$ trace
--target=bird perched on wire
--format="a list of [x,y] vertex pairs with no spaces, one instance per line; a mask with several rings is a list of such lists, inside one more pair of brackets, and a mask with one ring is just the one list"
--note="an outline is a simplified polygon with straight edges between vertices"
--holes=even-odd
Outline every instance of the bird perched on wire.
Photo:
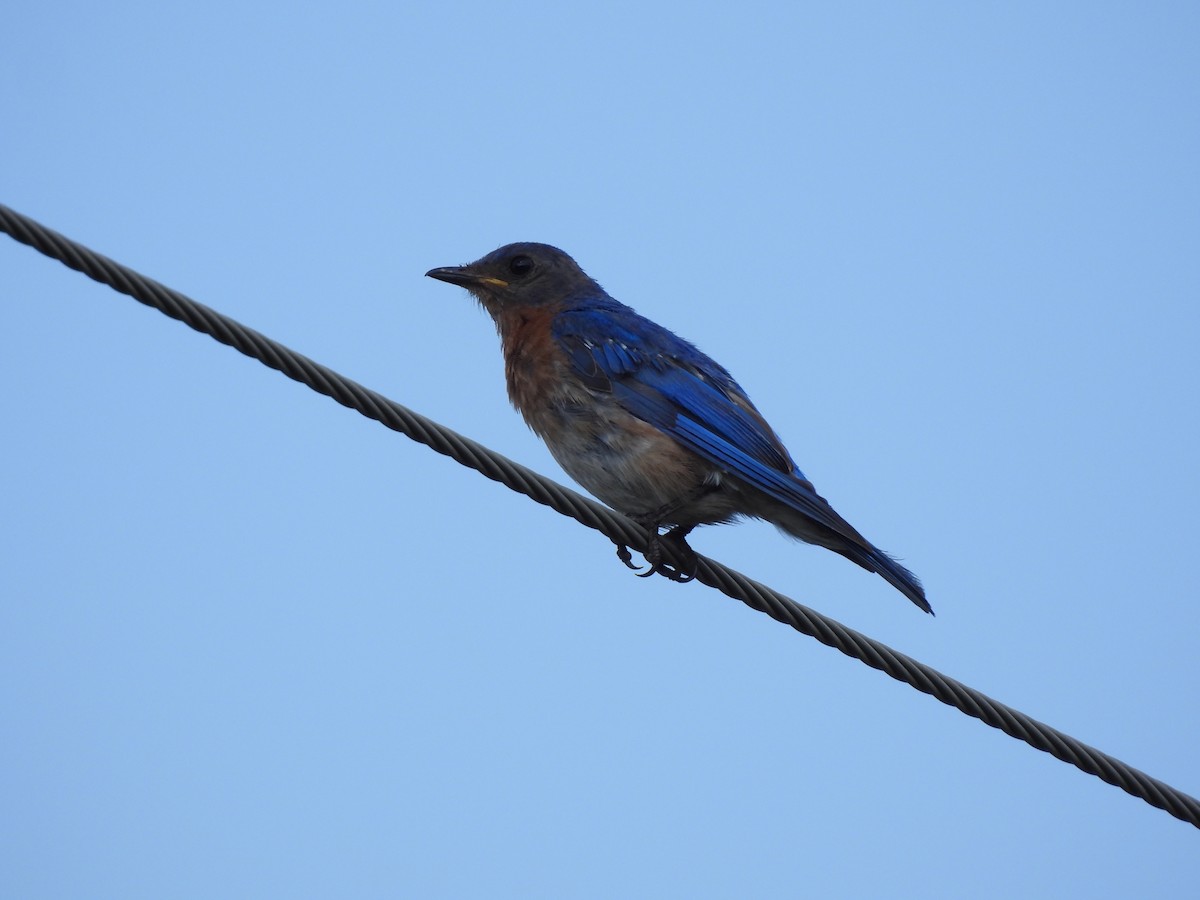
[[[684,539],[696,525],[724,523],[745,515],[767,520],[791,536],[831,550],[880,575],[924,611],[932,612],[918,578],[884,552],[872,545],[820,496],[731,374],[696,347],[614,299],[565,252],[543,243],[515,243],[500,248],[469,265],[430,269],[427,276],[467,288],[493,318],[501,339],[510,399],[566,472],[595,496],[649,528],[648,575],[658,572],[681,582],[693,576],[697,559]],[[674,567],[663,560],[663,543],[669,543],[688,564]],[[633,568],[628,548],[618,547],[620,559]]]

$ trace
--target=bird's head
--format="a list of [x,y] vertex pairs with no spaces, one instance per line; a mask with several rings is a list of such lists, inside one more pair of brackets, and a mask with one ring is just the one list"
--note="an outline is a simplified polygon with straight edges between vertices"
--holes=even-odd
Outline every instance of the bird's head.
[[570,256],[555,247],[540,243],[522,242],[506,245],[467,265],[435,268],[425,274],[430,277],[464,287],[472,293],[492,316],[498,319],[505,312],[524,308],[543,307],[562,302],[582,292],[599,291],[599,287]]

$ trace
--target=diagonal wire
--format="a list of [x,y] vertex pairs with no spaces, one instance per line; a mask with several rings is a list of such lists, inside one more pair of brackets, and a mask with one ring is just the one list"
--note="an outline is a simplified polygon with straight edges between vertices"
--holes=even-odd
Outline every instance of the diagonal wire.
[[[626,517],[584,497],[395,402],[356,383],[220,313],[83,246],[0,203],[0,231],[54,259],[252,357],[344,405],[608,536],[613,542],[646,550],[646,531]],[[711,559],[700,556],[697,580],[799,631],[1001,731],[1105,781],[1200,829],[1200,801],[901,653],[803,605]]]

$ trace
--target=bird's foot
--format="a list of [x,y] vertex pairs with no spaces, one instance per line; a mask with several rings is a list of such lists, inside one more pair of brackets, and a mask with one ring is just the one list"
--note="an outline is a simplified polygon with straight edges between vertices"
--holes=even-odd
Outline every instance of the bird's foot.
[[[626,545],[618,545],[617,554],[619,559],[629,568],[638,572],[639,576],[644,578],[659,574],[677,583],[687,583],[695,578],[698,565],[698,557],[686,542],[686,536],[692,529],[678,526],[663,534],[659,533],[656,526],[650,523],[647,549],[644,555],[650,567],[645,571],[633,563],[631,553]],[[675,554],[683,559],[683,563],[680,567],[666,562],[664,549],[668,544],[674,550]]]

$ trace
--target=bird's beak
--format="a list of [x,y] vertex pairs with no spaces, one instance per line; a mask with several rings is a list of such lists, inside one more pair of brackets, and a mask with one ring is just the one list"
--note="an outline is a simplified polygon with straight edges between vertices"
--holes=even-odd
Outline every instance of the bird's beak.
[[433,268],[426,273],[427,277],[469,288],[479,286],[486,286],[496,288],[508,288],[508,282],[489,276],[483,276],[473,272],[467,267],[451,267]]

